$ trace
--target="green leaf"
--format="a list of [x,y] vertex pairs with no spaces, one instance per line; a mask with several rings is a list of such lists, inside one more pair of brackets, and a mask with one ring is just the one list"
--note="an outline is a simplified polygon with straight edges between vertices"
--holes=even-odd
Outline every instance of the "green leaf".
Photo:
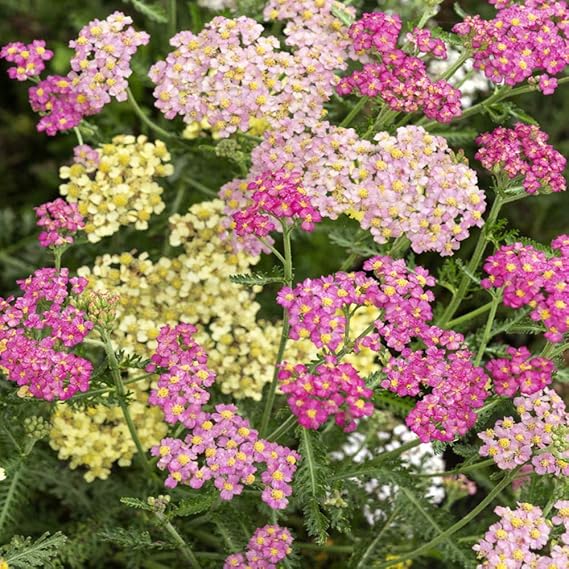
[[121,497],[120,500],[121,503],[131,508],[144,510],[148,511],[152,511],[152,507],[148,503],[137,498],[131,497]]
[[180,502],[170,514],[171,517],[180,517],[191,516],[210,509],[212,505],[216,500],[216,494],[212,491],[201,490],[190,497],[182,499]]
[[2,547],[2,556],[8,564],[11,569],[23,569],[56,567],[53,563],[68,538],[59,531],[52,536],[47,532],[35,541],[29,537],[15,536],[8,545]]
[[249,286],[261,286],[272,283],[285,283],[283,270],[275,269],[271,275],[261,272],[257,272],[241,274],[230,275],[231,282],[238,284]]
[[137,11],[152,21],[163,24],[168,22],[168,19],[166,11],[164,7],[157,3],[149,3],[144,0],[123,0],[123,2],[131,4]]
[[297,490],[297,497],[302,507],[305,517],[305,525],[309,535],[313,537],[317,543],[321,544],[325,542],[328,535],[327,531],[330,525],[330,521],[321,507],[325,500],[329,489],[330,473],[326,448],[323,444],[320,434],[316,431],[299,428],[300,444],[299,451],[302,457],[301,463],[295,478]]
[[8,527],[16,521],[21,505],[26,500],[25,467],[25,462],[23,458],[20,458],[13,463],[6,466],[7,479],[0,484],[0,536],[4,535]]

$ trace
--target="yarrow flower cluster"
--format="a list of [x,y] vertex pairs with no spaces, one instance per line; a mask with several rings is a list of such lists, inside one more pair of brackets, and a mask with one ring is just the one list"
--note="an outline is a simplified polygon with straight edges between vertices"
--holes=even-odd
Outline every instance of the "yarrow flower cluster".
[[169,120],[180,114],[188,124],[207,120],[217,137],[226,137],[237,131],[248,131],[252,119],[266,119],[274,126],[286,126],[293,117],[294,127],[303,130],[323,114],[323,104],[332,93],[335,74],[323,68],[312,56],[293,55],[280,49],[279,41],[273,36],[262,36],[264,28],[254,20],[244,17],[229,19],[219,16],[210,21],[198,35],[183,30],[169,41],[175,49],[165,60],[157,62],[150,70],[150,77],[156,85],[154,93],[157,106]]
[[75,92],[84,96],[88,99],[93,112],[98,112],[115,97],[118,101],[125,101],[127,97],[128,78],[131,74],[130,62],[139,47],[148,44],[150,37],[146,32],[138,32],[132,27],[133,19],[120,12],[116,11],[104,20],[94,20],[81,29],[78,38],[70,42],[69,46],[76,51],[70,63],[72,70],[69,75]]
[[[420,127],[401,127],[393,137],[385,133],[378,134],[374,143],[359,138],[354,130],[335,127],[327,123],[320,123],[312,132],[287,137],[270,131],[266,133],[262,142],[253,150],[251,176],[247,181],[235,180],[221,188],[220,195],[227,205],[226,212],[229,217],[248,205],[247,186],[263,172],[280,170],[300,172],[306,195],[322,217],[336,218],[343,213],[356,218],[364,228],[369,229],[377,242],[382,244],[394,238],[404,235],[410,239],[412,248],[418,253],[433,250],[443,255],[451,255],[463,239],[468,238],[470,227],[483,225],[482,214],[486,208],[485,194],[478,188],[476,173],[453,154],[444,138],[431,135]],[[258,252],[260,248],[251,249],[252,245],[241,243],[241,247]]]
[[532,195],[543,189],[558,192],[566,190],[566,182],[563,174],[566,164],[566,158],[547,143],[548,135],[536,126],[519,123],[512,129],[499,127],[491,132],[480,135],[476,140],[480,148],[475,156],[486,169],[498,173],[503,172],[512,180],[520,179],[526,191]]
[[308,429],[318,429],[333,415],[337,425],[347,432],[353,431],[357,427],[356,419],[373,415],[374,407],[370,399],[373,393],[366,385],[356,369],[350,363],[339,363],[335,357],[328,357],[325,362],[320,364],[313,369],[303,364],[283,364],[278,375],[281,391],[287,395],[288,404],[292,412],[296,415],[301,426]]
[[245,553],[238,553],[228,556],[224,564],[224,569],[276,569],[278,564],[286,558],[292,551],[291,547],[293,540],[291,533],[287,528],[283,528],[277,525],[267,525],[257,529],[254,533],[249,542]]
[[157,338],[157,348],[151,359],[151,363],[146,368],[149,373],[161,368],[167,369],[166,373],[161,373],[156,386],[152,391],[148,403],[161,407],[165,415],[165,420],[169,423],[179,422],[189,428],[193,428],[197,417],[203,406],[208,402],[210,395],[206,388],[211,387],[215,380],[215,375],[207,366],[207,356],[202,347],[192,338],[197,331],[196,327],[190,324],[180,324],[175,327],[163,326]]
[[510,357],[491,360],[485,367],[492,378],[496,392],[501,396],[510,397],[519,392],[525,395],[530,395],[548,386],[552,380],[552,375],[555,368],[554,363],[547,358],[532,356],[526,346],[519,348],[508,347],[506,354]]
[[213,480],[222,500],[230,500],[235,496],[241,494],[245,486],[249,486],[257,480],[258,463],[266,466],[261,475],[263,487],[261,499],[273,509],[284,509],[292,492],[291,482],[301,455],[292,450],[259,438],[257,431],[253,430],[248,421],[238,414],[236,405],[219,405],[215,406],[215,412],[211,413],[199,412],[195,418],[195,426],[184,440],[169,438],[163,439],[160,444],[152,449],[152,454],[159,457],[158,468],[170,472],[165,484],[169,489],[183,483],[199,490],[208,480]]
[[170,176],[173,172],[168,149],[162,141],[158,140],[151,142],[144,136],[120,135],[112,138],[112,143],[103,145],[95,150],[83,145],[76,151],[74,164],[60,168],[60,178],[68,181],[60,186],[60,193],[72,204],[77,203],[78,212],[85,217],[85,231],[90,242],[98,242],[101,238],[114,234],[121,225],[134,225],[136,229],[147,229],[151,215],[161,213],[165,206],[161,196],[164,191],[154,179]]
[[561,342],[565,333],[569,330],[569,236],[561,235],[550,244],[561,253],[560,257],[551,257],[529,245],[518,243],[503,246],[493,255],[487,258],[484,264],[484,270],[490,276],[480,282],[484,288],[503,288],[503,301],[506,306],[517,309],[526,306],[531,308],[530,316],[535,321],[542,322],[546,330],[545,337],[553,343]]
[[[98,479],[106,480],[110,475],[114,463],[121,467],[130,466],[137,450],[125,421],[120,407],[101,404],[84,408],[74,408],[65,403],[57,405],[51,419],[51,428],[49,434],[49,444],[58,454],[59,460],[68,460],[70,469],[81,468],[84,472],[84,478],[88,483]],[[147,450],[157,444],[167,433],[167,425],[159,408],[148,406],[148,395],[139,384],[134,384],[129,390],[128,410],[143,449]]]
[[[115,12],[104,20],[93,20],[81,30],[78,38],[69,44],[75,51],[71,61],[71,70],[66,76],[50,75],[29,90],[29,99],[33,110],[42,114],[37,126],[38,130],[52,136],[59,132],[76,127],[84,117],[96,114],[114,98],[123,102],[127,97],[127,78],[131,75],[130,62],[139,47],[149,42],[149,35],[144,32],[136,32],[132,26],[133,20],[121,12]],[[10,77],[20,80],[38,76],[45,66],[44,61],[52,57],[53,53],[45,48],[45,42],[37,40],[28,46],[19,43],[9,44],[2,49],[0,56],[18,65],[9,70]]]
[[43,204],[35,209],[38,218],[37,225],[42,228],[38,238],[39,242],[42,247],[59,247],[74,242],[74,235],[85,226],[83,217],[79,212],[76,204],[70,204],[60,198],[54,201]]
[[47,400],[68,399],[79,391],[87,391],[92,370],[91,362],[72,353],[70,349],[82,342],[93,326],[84,313],[71,303],[74,297],[82,293],[87,284],[87,280],[77,277],[70,277],[67,269],[58,270],[47,268],[38,270],[25,280],[17,281],[24,294],[17,298],[0,299],[0,366],[10,380],[22,387],[21,393]]
[[518,397],[513,400],[521,420],[517,423],[511,416],[497,421],[494,427],[478,435],[484,443],[480,449],[480,455],[492,457],[499,468],[505,470],[511,470],[530,461],[534,471],[539,475],[550,474],[561,477],[569,475],[569,418],[565,404],[559,395],[553,390],[547,388],[532,395]]
[[8,69],[8,74],[11,79],[15,79],[19,81],[24,81],[40,75],[45,68],[45,62],[49,61],[54,55],[51,50],[46,49],[46,42],[42,40],[35,40],[31,43],[26,45],[20,42],[13,42],[3,46],[0,50],[0,59],[4,59],[8,62],[16,64]]
[[[380,96],[392,110],[406,113],[422,110],[426,116],[439,122],[446,123],[461,115],[461,92],[445,80],[441,79],[434,81],[429,77],[426,64],[422,59],[406,53],[397,47],[398,40],[402,25],[400,16],[377,12],[365,14],[350,27],[349,34],[357,51],[374,51],[381,59],[380,63],[365,63],[361,69],[342,79],[337,88],[340,95],[347,95],[357,91],[361,96],[374,97]],[[446,58],[446,47],[442,41],[431,38],[430,33],[423,30],[415,30],[410,36],[420,52],[432,53],[437,57]]]
[[[308,279],[293,289],[285,288],[280,291],[277,301],[290,312],[290,337],[310,339],[316,347],[334,353],[346,340],[350,315],[356,313],[359,305],[376,307],[375,322],[354,340],[347,340],[356,353],[363,347],[386,356],[384,388],[403,396],[424,395],[407,418],[407,424],[424,441],[436,439],[450,441],[468,431],[476,420],[475,409],[481,407],[488,395],[486,387],[488,379],[483,370],[472,363],[472,355],[466,347],[462,335],[425,324],[432,318],[431,302],[435,298],[425,287],[435,285],[434,279],[421,266],[410,271],[402,260],[396,261],[388,257],[374,257],[364,264],[365,271],[373,271],[375,278],[369,277],[365,272],[339,273],[318,279]],[[281,370],[281,378],[284,382],[283,391],[289,395],[289,405],[306,427],[317,428],[347,403],[348,414],[341,410],[335,421],[349,431],[354,428],[353,418],[370,415],[373,407],[365,400],[371,396],[363,381],[350,365],[343,369],[332,355],[328,364],[315,369],[286,363]],[[415,338],[427,346],[424,351],[410,347]],[[392,355],[386,348],[400,352],[399,356]],[[424,388],[431,388],[431,393],[424,394]]]
[[253,234],[263,237],[276,229],[276,225],[271,218],[277,218],[282,221],[286,220],[299,221],[302,229],[309,232],[313,230],[315,223],[321,221],[321,217],[317,210],[311,204],[310,200],[301,184],[301,175],[296,172],[289,173],[282,170],[274,172],[268,171],[247,186],[251,193],[251,205],[245,209],[234,214],[235,232],[239,235]]
[[557,80],[548,76],[560,74],[569,63],[567,25],[569,11],[565,2],[556,2],[552,0],[527,0],[522,4],[502,1],[494,2],[499,11],[492,20],[484,20],[479,16],[467,16],[464,21],[454,26],[453,31],[466,38],[474,51],[474,66],[485,73],[490,81],[512,85],[516,85],[535,75],[544,94],[551,94],[557,86]]
[[479,558],[484,561],[478,565],[478,569],[529,569],[530,567],[538,569],[562,569],[569,565],[568,531],[562,537],[563,545],[554,542],[550,543],[550,550],[548,554],[538,552],[549,544],[552,526],[562,525],[567,530],[569,518],[568,501],[558,501],[553,505],[559,513],[550,520],[546,519],[544,512],[541,508],[529,503],[518,503],[515,509],[499,506],[494,511],[501,518],[497,523],[492,524],[481,541],[473,547]]

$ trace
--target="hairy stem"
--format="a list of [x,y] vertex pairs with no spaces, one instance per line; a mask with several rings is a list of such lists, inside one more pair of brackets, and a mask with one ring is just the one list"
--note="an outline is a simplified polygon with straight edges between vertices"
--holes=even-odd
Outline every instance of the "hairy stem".
[[166,518],[163,513],[155,512],[155,514],[162,524],[164,528],[173,539],[181,553],[190,564],[190,568],[195,569],[202,569],[202,567],[196,556],[192,550],[184,540],[173,525]]

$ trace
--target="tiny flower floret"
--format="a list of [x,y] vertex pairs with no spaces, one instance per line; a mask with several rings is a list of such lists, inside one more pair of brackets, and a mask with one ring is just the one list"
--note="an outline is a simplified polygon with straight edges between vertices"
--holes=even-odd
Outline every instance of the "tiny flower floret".
[[38,218],[37,225],[43,229],[38,237],[41,247],[58,247],[74,243],[74,235],[85,226],[83,217],[80,213],[76,204],[70,204],[60,198],[52,202],[45,203],[35,209]]
[[20,42],[13,42],[3,46],[0,50],[0,59],[4,59],[8,62],[15,64],[7,70],[10,78],[20,81],[24,81],[39,76],[45,68],[45,62],[53,58],[53,51],[46,49],[46,42],[42,40],[35,40],[31,43],[26,45]]

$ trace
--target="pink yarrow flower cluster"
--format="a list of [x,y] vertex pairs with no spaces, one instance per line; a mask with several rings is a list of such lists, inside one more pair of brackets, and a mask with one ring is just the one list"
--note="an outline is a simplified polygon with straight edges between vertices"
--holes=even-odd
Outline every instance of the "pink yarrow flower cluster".
[[464,21],[454,26],[453,31],[467,38],[474,51],[474,67],[484,73],[488,79],[496,83],[515,85],[535,75],[544,94],[551,94],[557,86],[557,81],[549,76],[561,73],[569,63],[569,10],[566,2],[559,2],[552,0],[527,0],[522,4],[513,3],[499,0],[495,2],[498,12],[493,20],[484,20],[479,16],[467,16]]
[[[472,548],[483,562],[478,565],[478,569],[563,569],[569,566],[569,548],[553,541],[550,544],[550,550],[548,554],[538,552],[549,544],[552,525],[566,525],[566,517],[561,515],[553,517],[551,521],[547,520],[541,508],[529,503],[518,503],[516,509],[500,506],[496,507],[494,511],[501,519],[497,522],[492,524],[481,541]],[[559,500],[555,505],[560,514],[565,513],[566,503]],[[562,541],[567,544],[566,538]]]
[[189,428],[193,428],[204,405],[209,401],[210,395],[206,388],[211,387],[215,381],[215,373],[207,367],[207,356],[204,350],[192,337],[198,331],[192,324],[180,324],[173,328],[166,326],[162,327],[157,338],[157,349],[151,358],[151,362],[147,367],[147,371],[152,372],[164,368],[165,372],[160,374],[156,387],[152,389],[149,399],[149,403],[160,407],[163,411],[166,422],[171,423],[179,422]]
[[486,169],[498,173],[503,172],[512,180],[519,179],[528,193],[535,194],[541,189],[545,189],[555,192],[566,191],[566,182],[563,174],[566,164],[566,158],[547,143],[548,135],[542,131],[537,126],[518,123],[511,129],[503,127],[497,127],[494,131],[480,135],[476,140],[480,148],[475,156]]
[[507,352],[508,358],[500,358],[492,360],[486,365],[486,369],[493,380],[496,393],[502,396],[513,397],[518,391],[525,395],[530,395],[548,386],[552,381],[552,375],[555,368],[554,363],[546,358],[532,355],[526,346],[519,348],[508,347]]
[[[312,132],[293,135],[272,132],[266,133],[262,142],[253,150],[251,176],[248,180],[234,180],[220,189],[220,197],[226,204],[225,212],[230,217],[248,204],[247,186],[265,171],[284,170],[288,172],[297,171],[302,174],[302,185],[310,201],[323,217],[335,219],[343,213],[356,218],[365,229],[369,229],[376,241],[382,244],[403,235],[410,239],[413,250],[417,252],[436,251],[443,255],[451,255],[468,236],[471,227],[483,225],[483,213],[486,207],[485,194],[478,188],[476,173],[453,154],[444,138],[431,135],[420,127],[404,127],[397,130],[396,137],[381,132],[373,143],[360,139],[354,130],[332,126],[328,123],[320,123]],[[258,252],[258,244],[253,243],[251,252]]]
[[256,482],[259,465],[266,466],[260,477],[263,485],[262,500],[274,509],[284,509],[292,492],[291,482],[301,455],[292,450],[259,438],[257,431],[253,430],[248,421],[239,415],[235,405],[217,405],[213,413],[200,412],[196,415],[194,427],[184,440],[169,438],[164,439],[152,449],[152,455],[159,457],[158,466],[161,470],[167,470],[169,475],[165,483],[166,487],[173,488],[180,484],[184,484],[196,489],[200,488],[210,479],[219,491],[221,500],[229,500],[242,493],[244,488]]
[[51,60],[54,54],[51,50],[46,49],[46,42],[42,40],[35,40],[31,43],[26,45],[20,42],[13,42],[3,46],[0,50],[0,59],[4,59],[8,62],[16,64],[8,69],[8,74],[10,78],[20,81],[24,81],[40,75],[45,68],[45,62]]
[[503,246],[493,255],[487,258],[484,264],[484,270],[490,276],[480,282],[484,288],[503,288],[503,301],[506,306],[517,309],[526,306],[531,308],[530,316],[535,321],[541,322],[545,328],[545,338],[554,343],[560,343],[569,329],[569,236],[561,235],[552,242],[552,247],[560,251],[561,257],[550,257],[530,246],[519,243]]
[[[127,100],[127,78],[131,75],[130,60],[140,46],[148,43],[150,37],[144,32],[136,32],[132,26],[133,20],[121,12],[115,12],[104,20],[93,20],[81,30],[78,38],[70,42],[70,47],[76,50],[71,62],[71,70],[66,76],[50,75],[29,90],[29,99],[32,109],[42,115],[37,126],[37,130],[51,136],[61,131],[65,131],[77,126],[84,117],[98,113],[113,97],[120,101]],[[37,58],[50,58],[53,54],[44,48],[45,42],[34,42]],[[44,67],[38,59],[35,69],[42,68],[33,76],[37,76]],[[10,46],[6,46],[2,51],[8,53]],[[23,79],[31,76],[31,72]]]
[[560,477],[569,475],[569,416],[564,402],[555,391],[547,388],[532,395],[518,397],[513,400],[521,420],[517,423],[511,416],[497,421],[494,427],[478,435],[484,443],[480,449],[480,455],[492,457],[499,468],[505,470],[511,470],[530,461],[534,471],[540,475],[549,474]]
[[74,156],[73,161],[74,163],[79,164],[83,166],[88,170],[92,169],[97,168],[100,160],[100,156],[98,151],[90,146],[85,144],[74,146],[73,152]]
[[[398,40],[402,25],[399,16],[378,12],[365,14],[350,27],[349,34],[357,51],[366,51],[373,50],[381,59],[381,63],[365,63],[361,69],[342,79],[337,88],[338,94],[347,95],[355,92],[368,97],[381,97],[392,110],[409,113],[422,110],[427,117],[443,123],[449,122],[462,114],[461,100],[461,92],[443,79],[434,81],[429,77],[426,64],[422,59],[406,53],[397,47]],[[446,57],[446,48],[440,40],[433,39],[426,33],[419,30],[412,36],[420,51],[434,52],[437,57]]]
[[268,525],[259,528],[255,531],[248,544],[246,552],[233,554],[227,557],[224,564],[223,569],[276,569],[278,564],[284,560],[292,551],[291,547],[293,540],[291,533],[287,528],[283,528],[277,525]]
[[374,407],[370,400],[373,393],[367,386],[355,368],[350,363],[338,363],[336,358],[329,356],[325,361],[314,368],[301,364],[282,364],[278,375],[281,391],[287,395],[288,405],[302,427],[309,429],[319,429],[332,415],[337,425],[347,432],[352,432],[357,426],[356,419],[372,416]]
[[299,221],[303,230],[310,232],[314,229],[314,224],[322,220],[320,214],[312,205],[306,191],[302,186],[301,175],[296,172],[289,173],[281,170],[274,172],[268,171],[264,173],[248,185],[248,189],[251,193],[251,204],[246,209],[236,212],[233,216],[235,230],[238,235],[254,234],[262,237],[277,229],[273,219]]
[[314,54],[301,51],[291,54],[281,49],[278,39],[273,36],[263,37],[264,27],[246,16],[232,19],[217,17],[210,21],[198,35],[188,31],[180,32],[169,41],[175,49],[166,59],[155,64],[150,71],[150,77],[156,85],[154,92],[157,106],[169,120],[180,114],[187,123],[206,120],[217,137],[227,137],[237,131],[248,131],[252,119],[265,119],[275,128],[304,130],[306,126],[314,125],[323,113],[323,104],[332,94],[336,76]]
[[432,31],[421,28],[415,28],[412,32],[407,34],[406,39],[412,43],[421,54],[430,54],[437,58],[443,59],[447,59],[447,50],[446,45],[442,39],[432,37]]
[[83,217],[79,212],[76,204],[70,204],[60,198],[52,202],[45,203],[35,209],[38,218],[37,225],[43,229],[39,235],[39,242],[42,247],[57,247],[74,243],[74,236],[79,230],[83,229],[85,224]]
[[169,474],[165,482],[166,487],[172,488],[180,484],[185,484],[197,489],[202,487],[205,482],[212,480],[224,501],[242,493],[244,487],[255,482],[259,464],[264,464],[265,468],[260,477],[263,487],[262,500],[275,509],[285,508],[292,491],[291,483],[300,455],[289,449],[259,438],[257,431],[253,430],[247,420],[239,415],[235,405],[217,405],[213,413],[203,410],[211,396],[206,389],[214,383],[216,374],[207,367],[207,356],[201,346],[192,338],[197,330],[192,324],[179,324],[175,327],[163,326],[157,338],[157,348],[147,368],[148,372],[162,371],[156,386],[150,394],[149,402],[160,407],[164,412],[166,421],[170,423],[179,422],[191,430],[184,439],[167,438],[152,449],[153,455],[159,457],[158,466],[161,470],[167,470]]
[[84,313],[70,302],[86,288],[87,280],[79,277],[70,277],[67,269],[58,270],[46,267],[37,271],[25,280],[17,281],[24,294],[17,298],[0,299],[0,365],[8,379],[23,387],[22,393],[46,400],[68,399],[79,391],[87,391],[92,370],[92,363],[72,353],[70,349],[82,342],[93,326]]

